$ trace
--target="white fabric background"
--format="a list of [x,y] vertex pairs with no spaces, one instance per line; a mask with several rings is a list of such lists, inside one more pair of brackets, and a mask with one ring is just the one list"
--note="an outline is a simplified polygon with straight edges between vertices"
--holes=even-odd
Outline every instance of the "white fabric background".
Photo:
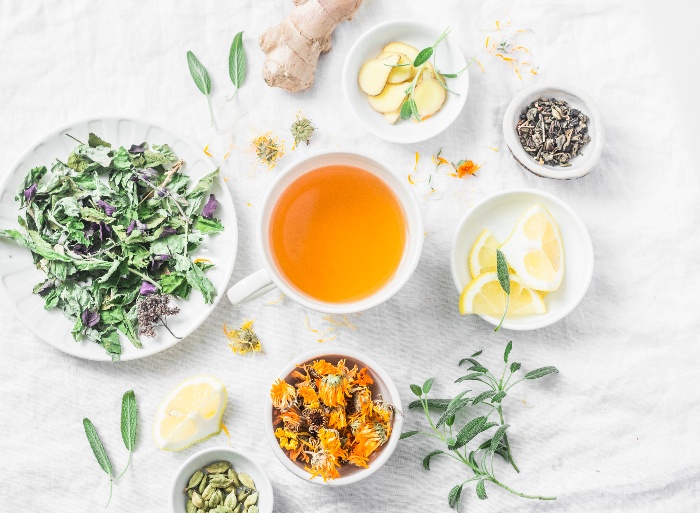
[[[694,230],[700,221],[698,174],[684,159],[635,1],[566,2],[547,0],[484,2],[452,0],[439,2],[366,0],[353,22],[342,25],[333,36],[333,50],[322,58],[313,89],[297,95],[267,88],[260,77],[263,56],[255,42],[265,27],[278,22],[292,8],[292,1],[230,2],[18,2],[0,2],[0,168],[4,173],[27,145],[55,126],[99,113],[142,116],[172,127],[211,150],[218,161],[233,143],[233,155],[221,163],[239,215],[240,245],[233,283],[261,265],[252,243],[255,216],[264,191],[279,169],[268,172],[255,163],[248,141],[270,128],[288,140],[287,129],[299,108],[319,126],[310,148],[351,147],[388,160],[404,175],[412,170],[415,150],[423,155],[419,169],[428,174],[430,155],[441,148],[450,159],[471,158],[484,164],[478,177],[461,181],[447,176],[438,181],[439,192],[423,202],[427,235],[423,256],[414,277],[393,300],[353,320],[359,329],[340,331],[337,339],[326,344],[358,349],[375,359],[394,377],[405,405],[412,399],[408,384],[436,376],[435,395],[456,394],[457,360],[483,347],[488,364],[498,366],[505,342],[514,339],[513,357],[529,369],[550,363],[562,371],[555,378],[522,384],[509,399],[513,449],[522,473],[501,467],[501,478],[522,491],[558,495],[556,503],[533,503],[488,486],[489,500],[482,502],[465,489],[462,511],[691,512],[700,508],[700,392],[697,300],[700,242]],[[197,332],[174,348],[144,360],[113,365],[79,360],[57,351],[35,337],[0,304],[0,502],[8,508],[79,512],[101,510],[109,486],[85,439],[80,421],[87,415],[96,425],[117,468],[127,459],[118,432],[121,393],[133,387],[139,403],[141,431],[131,469],[116,485],[110,511],[166,511],[171,477],[181,462],[199,449],[227,443],[223,435],[177,454],[158,451],[149,436],[154,413],[163,396],[184,378],[207,371],[222,378],[231,396],[224,419],[232,433],[232,445],[259,457],[273,482],[277,512],[448,511],[446,496],[453,484],[464,479],[465,470],[451,460],[435,460],[429,473],[419,463],[434,444],[415,438],[401,443],[391,460],[373,478],[343,489],[321,488],[296,479],[277,462],[262,436],[261,403],[277,371],[296,354],[317,347],[317,336],[304,326],[305,314],[314,328],[328,327],[321,317],[285,300],[275,305],[264,304],[280,296],[273,291],[264,299],[235,310],[225,300]],[[550,192],[570,203],[588,226],[596,253],[595,276],[587,296],[573,313],[553,327],[528,333],[494,332],[478,318],[460,318],[449,268],[449,242],[460,217],[474,201],[496,190],[526,185]],[[359,126],[342,100],[339,83],[344,56],[356,37],[377,22],[395,17],[413,17],[453,27],[452,37],[468,56],[476,52],[487,71],[471,68],[471,88],[464,113],[448,132],[415,147],[387,143],[370,136]],[[514,27],[534,29],[528,43],[540,77],[574,82],[598,99],[608,134],[601,162],[591,175],[578,181],[549,181],[524,173],[508,154],[501,137],[500,120],[509,99],[524,86],[504,64],[483,55],[484,38],[497,20],[509,16]],[[243,359],[230,353],[220,326],[239,323],[253,317],[266,354]],[[223,102],[231,90],[226,64],[230,40],[243,29],[250,71],[236,102]],[[205,101],[190,79],[185,60],[185,51],[193,50],[208,68],[214,83],[213,99],[219,130],[209,130]],[[405,430],[423,423],[419,414],[406,412]],[[307,152],[305,146],[283,158],[280,167]]]

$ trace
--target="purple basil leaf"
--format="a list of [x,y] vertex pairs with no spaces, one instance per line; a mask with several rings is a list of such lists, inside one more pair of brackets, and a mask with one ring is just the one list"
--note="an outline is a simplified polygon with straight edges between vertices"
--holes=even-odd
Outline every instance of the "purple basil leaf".
[[37,189],[37,185],[33,183],[30,187],[24,190],[24,196],[26,201],[31,201],[34,197],[36,195]]
[[87,309],[82,312],[81,319],[84,326],[92,328],[99,323],[100,317],[99,312]]
[[148,282],[144,281],[143,280],[140,290],[140,294],[143,295],[148,295],[152,294],[156,292],[156,287],[152,284]]
[[164,226],[161,233],[162,236],[167,236],[176,234],[178,232],[173,228],[168,226]]
[[44,297],[53,289],[55,285],[54,281],[50,280],[47,280],[42,286],[38,292],[38,296]]
[[145,142],[140,145],[136,145],[132,144],[128,152],[134,154],[144,153],[147,148],[147,143]]
[[155,272],[159,270],[164,262],[170,258],[170,255],[165,254],[161,254],[153,257],[148,267],[150,271]]
[[208,201],[203,208],[202,213],[202,217],[210,220],[218,207],[219,203],[215,198],[214,194],[211,194]]
[[132,220],[130,224],[128,226],[126,230],[127,237],[129,235],[130,235],[135,228],[136,226],[136,220]]
[[115,207],[100,199],[96,202],[98,206],[102,208],[106,215],[111,216],[109,217],[113,216],[116,211]]

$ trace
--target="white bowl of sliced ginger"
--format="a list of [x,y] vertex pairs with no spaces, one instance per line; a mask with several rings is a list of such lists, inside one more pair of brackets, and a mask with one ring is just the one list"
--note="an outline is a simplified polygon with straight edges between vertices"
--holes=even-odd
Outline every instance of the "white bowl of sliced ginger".
[[496,250],[501,249],[508,266],[511,291],[507,313],[501,328],[513,330],[532,330],[546,327],[564,318],[578,305],[585,295],[592,280],[594,257],[590,236],[583,222],[571,207],[555,196],[535,189],[510,189],[490,195],[472,207],[462,219],[454,235],[451,251],[451,273],[459,295],[459,311],[468,318],[477,316],[496,326],[500,323],[506,302],[505,294],[498,280]]
[[[466,59],[451,36],[449,27],[440,27],[413,20],[392,20],[378,24],[363,34],[350,49],[344,65],[342,80],[344,94],[348,105],[362,125],[370,132],[383,139],[398,143],[415,143],[429,139],[443,132],[457,119],[465,104],[469,88],[469,71]],[[423,51],[429,48],[433,51]]]

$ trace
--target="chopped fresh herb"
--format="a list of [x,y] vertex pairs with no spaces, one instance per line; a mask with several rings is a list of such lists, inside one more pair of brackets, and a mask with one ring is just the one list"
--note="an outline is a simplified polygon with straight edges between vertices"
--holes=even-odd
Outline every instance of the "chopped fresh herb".
[[160,320],[140,326],[139,305],[148,299],[169,296],[187,298],[192,288],[201,292],[206,302],[211,303],[215,295],[214,287],[203,271],[212,265],[194,264],[189,256],[201,243],[205,235],[223,231],[223,225],[213,217],[219,204],[212,193],[200,211],[219,170],[204,177],[188,192],[189,177],[181,171],[184,164],[167,145],[134,145],[128,150],[123,147],[116,148],[91,133],[87,143],[77,146],[65,161],[56,160],[49,170],[45,165],[31,169],[19,186],[16,198],[23,213],[19,218],[19,229],[0,230],[0,237],[10,239],[31,250],[36,266],[46,274],[45,280],[32,289],[45,300],[45,309],[60,308],[74,324],[72,334],[76,340],[87,339],[100,344],[117,361],[121,352],[120,331],[137,347],[142,347],[137,334],[151,333],[154,324],[164,324],[164,312],[158,313]]

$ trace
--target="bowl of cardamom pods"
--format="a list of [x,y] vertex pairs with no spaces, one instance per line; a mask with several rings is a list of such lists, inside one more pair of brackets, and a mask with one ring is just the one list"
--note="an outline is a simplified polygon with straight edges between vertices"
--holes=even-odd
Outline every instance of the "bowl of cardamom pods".
[[271,482],[260,465],[247,455],[226,447],[206,449],[195,454],[183,463],[175,475],[171,499],[171,509],[173,513],[273,513],[273,492]]
[[507,145],[516,161],[531,173],[541,177],[559,179],[571,179],[580,178],[591,172],[601,158],[604,136],[604,130],[599,109],[591,96],[576,86],[551,83],[545,83],[528,87],[516,95],[506,109],[503,120],[503,134]]

